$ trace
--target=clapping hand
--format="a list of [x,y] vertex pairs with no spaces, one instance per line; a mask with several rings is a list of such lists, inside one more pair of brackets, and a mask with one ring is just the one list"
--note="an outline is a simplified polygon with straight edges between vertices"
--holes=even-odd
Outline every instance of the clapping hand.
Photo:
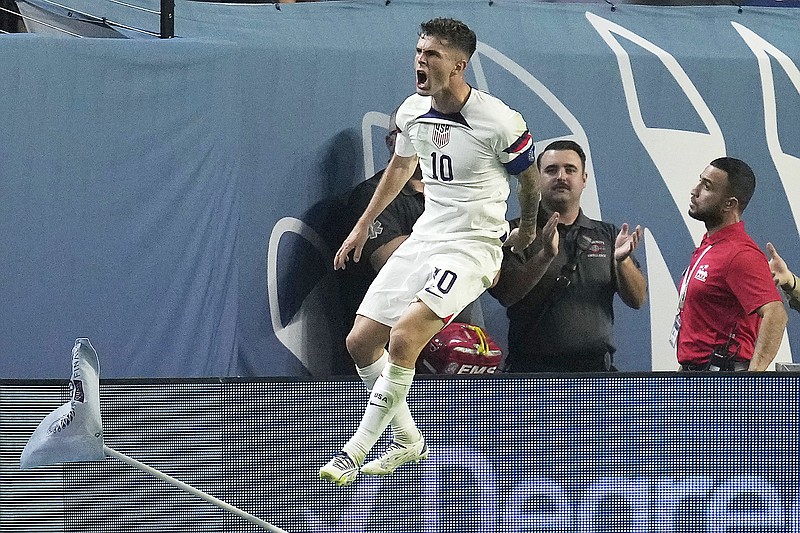
[[614,257],[617,262],[621,262],[631,255],[633,251],[638,245],[641,240],[643,235],[642,227],[637,225],[633,232],[629,232],[629,225],[624,222],[615,242],[615,248]]
[[542,251],[549,257],[554,257],[558,254],[559,238],[559,234],[557,228],[560,216],[559,212],[554,212],[550,217],[543,228],[541,234]]
[[790,285],[793,281],[793,276],[786,263],[778,253],[772,243],[768,242],[767,247],[769,255],[769,264],[774,282],[779,286],[784,285]]

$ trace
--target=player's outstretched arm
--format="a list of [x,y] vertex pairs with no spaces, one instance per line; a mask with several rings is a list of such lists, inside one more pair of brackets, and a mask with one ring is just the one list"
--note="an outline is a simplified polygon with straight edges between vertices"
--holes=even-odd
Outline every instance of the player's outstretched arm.
[[334,269],[344,269],[352,251],[353,262],[359,262],[363,248],[368,238],[370,225],[399,193],[414,173],[418,160],[418,156],[404,157],[395,154],[390,161],[365,211],[359,219],[350,233],[334,256]]
[[541,178],[536,164],[532,164],[517,176],[518,184],[517,192],[520,206],[520,225],[517,232],[509,236],[505,244],[514,252],[522,251],[530,245],[536,237],[538,208],[541,196]]
[[[496,298],[504,307],[509,307],[523,299],[540,280],[550,265],[554,257],[558,254],[559,238],[557,227],[559,220],[559,213],[555,212],[550,217],[535,241],[533,248],[536,252],[527,260],[520,254],[514,254],[504,253],[500,276],[496,285],[489,290],[490,294]],[[518,230],[514,228],[512,235]]]

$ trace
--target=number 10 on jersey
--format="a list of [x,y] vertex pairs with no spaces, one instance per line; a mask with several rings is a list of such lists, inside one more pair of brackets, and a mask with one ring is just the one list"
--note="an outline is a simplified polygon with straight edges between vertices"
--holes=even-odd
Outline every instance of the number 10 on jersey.
[[432,152],[431,157],[431,166],[434,179],[445,182],[453,181],[453,171],[451,158],[445,154],[438,155],[436,152]]

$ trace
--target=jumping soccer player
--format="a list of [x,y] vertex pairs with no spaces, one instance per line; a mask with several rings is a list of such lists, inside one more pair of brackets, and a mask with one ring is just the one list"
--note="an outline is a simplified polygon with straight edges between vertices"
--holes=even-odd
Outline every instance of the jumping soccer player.
[[[416,93],[406,99],[397,112],[398,135],[393,156],[370,203],[334,257],[334,269],[345,268],[350,252],[358,263],[371,223],[400,191],[420,163],[425,189],[425,208],[408,239],[402,243],[376,277],[365,296],[347,340],[347,348],[371,395],[358,431],[320,471],[320,477],[343,486],[353,482],[368,453],[391,422],[394,439],[381,457],[364,465],[360,470],[367,475],[387,475],[403,464],[428,457],[428,446],[411,416],[406,399],[414,374],[415,362],[425,344],[457,314],[492,285],[500,269],[503,244],[519,251],[528,247],[535,237],[540,185],[532,138],[521,115],[493,96],[470,87],[463,76],[477,43],[475,32],[458,20],[437,18],[422,24],[415,55]],[[509,174],[517,175],[521,215],[520,227],[509,234],[505,218],[509,191]]]

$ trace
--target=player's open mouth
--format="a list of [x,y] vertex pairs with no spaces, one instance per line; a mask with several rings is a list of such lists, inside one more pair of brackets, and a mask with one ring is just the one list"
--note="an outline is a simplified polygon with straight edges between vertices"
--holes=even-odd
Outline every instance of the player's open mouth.
[[425,89],[428,79],[427,73],[421,70],[417,70],[416,72],[417,88],[421,89]]

